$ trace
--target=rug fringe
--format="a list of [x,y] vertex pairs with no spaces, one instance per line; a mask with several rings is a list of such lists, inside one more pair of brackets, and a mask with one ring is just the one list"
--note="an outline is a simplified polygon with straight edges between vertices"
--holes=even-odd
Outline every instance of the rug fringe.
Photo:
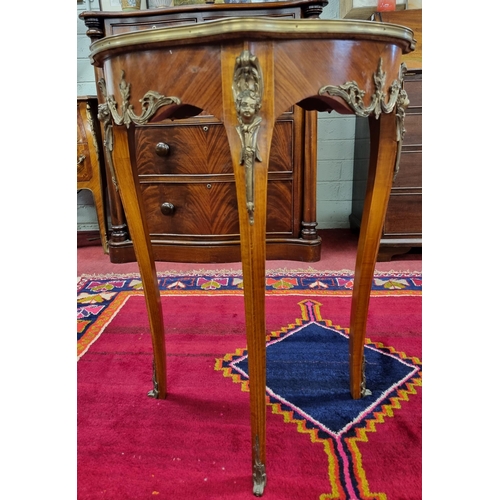
[[[266,276],[286,275],[293,276],[304,276],[312,274],[318,276],[333,276],[354,275],[354,271],[349,269],[333,270],[318,270],[310,267],[306,269],[275,268],[266,270]],[[205,275],[216,276],[242,276],[242,269],[233,270],[223,269],[213,270],[215,269],[198,269],[189,271],[167,271],[157,272],[157,277],[182,276],[201,276]],[[117,273],[110,273],[108,274],[83,274],[77,277],[77,284],[83,280],[96,279],[121,279],[136,278],[140,279],[140,273],[134,273],[123,274]],[[397,271],[391,270],[389,271],[375,271],[374,276],[378,277],[385,276],[421,276],[423,272],[417,271]]]

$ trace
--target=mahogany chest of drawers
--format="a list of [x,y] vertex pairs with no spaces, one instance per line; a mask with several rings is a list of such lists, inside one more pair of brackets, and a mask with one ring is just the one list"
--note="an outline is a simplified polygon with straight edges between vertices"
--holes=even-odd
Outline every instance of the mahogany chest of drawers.
[[[147,215],[147,222],[156,260],[187,262],[231,262],[240,260],[239,225],[233,170],[226,134],[222,123],[213,116],[202,113],[195,117],[134,127],[135,150],[132,154],[132,162],[136,167]],[[280,260],[316,261],[320,260],[321,240],[316,231],[316,139],[317,114],[295,106],[279,118],[273,138],[271,163],[269,167],[266,252],[267,259]],[[106,35],[184,24],[204,22],[225,17],[250,16],[268,16],[289,18],[318,17],[326,1],[299,0],[292,2],[283,2],[248,4],[201,4],[132,12],[84,13],[83,17],[91,39],[96,40]],[[108,245],[111,262],[124,262],[136,260],[118,192],[114,190],[109,165],[107,169],[111,225]]]
[[[405,133],[400,157],[399,170],[393,183],[381,237],[377,261],[389,261],[396,255],[406,253],[413,249],[422,248],[422,62],[421,58],[422,46],[421,9],[384,13],[380,16],[382,21],[408,26],[414,31],[417,42],[417,50],[402,58],[408,69],[404,78],[404,84],[410,103],[406,110],[404,123]],[[368,175],[368,163],[369,147],[366,141],[368,134],[367,120],[357,118],[355,156],[353,178],[352,212],[350,216],[351,230],[359,230]]]

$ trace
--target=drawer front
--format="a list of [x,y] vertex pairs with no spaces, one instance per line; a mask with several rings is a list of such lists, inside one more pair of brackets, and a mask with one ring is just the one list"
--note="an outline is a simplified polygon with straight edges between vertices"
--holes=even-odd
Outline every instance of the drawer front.
[[223,125],[216,123],[201,125],[188,125],[144,127],[136,129],[136,147],[138,152],[137,169],[139,175],[185,175],[208,174],[223,174],[232,173],[232,165],[229,147]]
[[385,223],[383,232],[385,236],[422,235],[422,195],[418,193],[410,194],[411,193],[404,194],[391,194],[389,201]]
[[399,171],[393,184],[393,188],[413,188],[422,188],[422,152],[413,152],[406,150],[403,147],[400,160]]
[[422,184],[422,82],[420,74],[414,74],[405,79],[404,83],[410,99],[410,104],[406,110],[406,114],[404,123],[405,131],[404,141],[402,147],[399,172],[394,183],[395,188],[421,188]]
[[152,29],[157,29],[196,23],[198,18],[194,17],[181,19],[153,19],[135,20],[128,22],[124,22],[108,21],[108,25],[106,29],[106,34],[112,34],[112,35]]
[[[232,174],[233,170],[229,146],[224,126],[219,123],[208,123],[197,125],[174,125],[138,127],[136,131],[137,167],[139,176],[156,175],[184,175],[217,174]],[[277,122],[273,137],[270,158],[269,172],[291,172],[293,168],[293,118]]]
[[405,132],[404,138],[403,142],[404,146],[415,146],[422,147],[422,114],[412,114],[407,112],[404,122]]
[[[239,233],[239,228],[234,184],[230,182],[214,182],[206,184],[182,183],[141,184],[149,230],[151,234],[190,235],[194,236],[223,235],[235,234]],[[166,203],[172,204],[173,210],[169,213],[162,213],[162,207]]]
[[293,141],[294,135],[294,123],[293,119],[289,119],[285,120],[281,120],[276,122],[274,130],[270,153],[270,157],[269,172],[293,172],[294,159],[293,155],[294,147]]
[[299,237],[299,234],[294,234],[293,207],[293,185],[292,181],[277,181],[269,180],[268,185],[267,214],[266,225],[266,232],[269,237],[276,236],[292,236]]
[[[176,182],[174,183],[145,183],[141,184],[149,230],[152,235],[180,235],[193,237],[200,236],[211,237],[230,236],[239,235],[239,225],[235,186],[234,182],[191,183]],[[292,234],[293,227],[292,210],[292,181],[270,181],[268,188],[268,205],[275,207],[267,216],[267,227],[268,233],[273,233],[280,236]]]
[[[105,29],[106,35],[132,32],[150,29],[159,29],[168,27],[199,23],[236,16],[242,16],[243,14],[233,10],[213,12],[203,12],[201,8],[199,12],[191,14],[176,14],[159,15],[143,17],[131,17],[128,19],[114,19],[105,21]],[[272,13],[266,9],[255,9],[255,7],[247,14],[253,17],[266,16],[284,18],[300,18],[300,9],[276,11]]]
[[410,109],[416,107],[422,107],[422,80],[420,79],[417,80],[413,79],[405,79],[404,84],[404,88],[408,95],[410,102],[409,107]]

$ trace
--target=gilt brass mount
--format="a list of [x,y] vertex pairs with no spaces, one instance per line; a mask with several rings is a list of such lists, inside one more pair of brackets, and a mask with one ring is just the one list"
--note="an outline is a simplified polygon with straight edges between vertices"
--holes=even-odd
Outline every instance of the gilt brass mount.
[[389,89],[389,96],[388,101],[384,89],[386,77],[386,73],[382,70],[382,59],[380,57],[377,70],[374,74],[373,78],[375,85],[375,91],[372,95],[370,103],[367,107],[364,102],[365,91],[361,89],[354,80],[338,86],[327,85],[319,89],[319,95],[323,95],[327,94],[331,96],[341,97],[351,108],[357,116],[363,117],[367,117],[373,114],[377,120],[381,113],[391,113],[396,107],[397,125],[397,137],[398,147],[396,160],[394,170],[394,179],[399,169],[399,163],[403,138],[405,133],[404,124],[405,110],[409,103],[407,94],[403,87],[403,80],[406,69],[404,62],[401,66],[398,79],[394,80]]
[[147,396],[156,399],[158,399],[159,395],[158,383],[157,381],[156,370],[154,360],[153,361],[153,375],[152,379],[153,383],[153,389],[149,390]]
[[254,188],[255,176],[255,160],[262,161],[258,149],[257,138],[262,118],[258,115],[262,105],[263,78],[258,58],[245,49],[236,59],[233,81],[233,96],[239,123],[236,128],[242,144],[240,159],[240,165],[244,165],[245,171],[246,197],[246,205],[250,224],[254,224],[254,217],[255,205],[254,200],[255,192]]
[[130,84],[125,81],[125,73],[123,70],[119,87],[122,98],[122,102],[121,106],[122,114],[120,115],[116,101],[113,94],[108,95],[105,81],[102,77],[98,82],[99,87],[104,97],[116,125],[126,124],[127,129],[132,122],[138,125],[143,125],[147,123],[161,107],[174,104],[181,105],[181,100],[176,97],[167,97],[155,91],[149,91],[139,100],[141,103],[141,114],[137,115],[133,110],[133,105],[130,104]]
[[146,124],[161,107],[174,104],[181,104],[181,100],[176,97],[167,97],[155,91],[149,91],[140,99],[142,110],[141,115],[136,115],[133,110],[133,105],[129,103],[130,95],[130,85],[125,80],[125,73],[123,70],[119,87],[122,98],[122,114],[119,113],[118,106],[113,94],[108,94],[105,79],[101,78],[97,83],[106,103],[100,104],[98,108],[98,119],[103,123],[104,131],[104,138],[103,143],[107,161],[110,171],[113,184],[116,191],[118,188],[112,155],[113,147],[113,119],[116,125],[125,125],[128,129],[131,123],[140,125]]
[[386,73],[382,71],[382,58],[380,58],[377,70],[374,74],[373,78],[375,85],[375,91],[372,95],[370,104],[365,106],[364,101],[365,91],[359,88],[358,84],[354,81],[348,82],[343,85],[335,86],[328,85],[323,87],[318,91],[320,95],[326,94],[343,98],[346,103],[350,106],[357,116],[363,117],[367,117],[373,113],[378,118],[381,113],[391,113],[398,100],[400,92],[402,91],[402,81],[401,77],[394,81],[390,87],[389,92],[390,92],[389,99],[386,103],[386,95],[383,90],[385,83]]
[[265,486],[267,482],[267,480],[265,464],[262,463],[260,459],[260,448],[259,437],[257,434],[255,437],[254,453],[255,451],[255,459],[253,467],[253,494],[258,497],[263,495]]
[[[116,178],[112,153],[114,145],[113,142],[113,138],[112,119],[110,109],[107,103],[108,102],[98,105],[98,119],[103,123],[104,133],[103,143],[105,156],[111,177],[112,183],[116,191],[118,191],[118,186]],[[105,90],[104,80],[102,80],[102,87],[98,81],[100,88]]]
[[86,158],[86,156],[82,154],[83,155],[79,155],[77,161],[77,167],[83,163]]
[[362,374],[361,389],[360,394],[361,392],[361,397],[369,396],[372,395],[372,391],[367,388],[366,385],[366,376],[365,372],[366,368],[366,361],[365,356],[363,353],[362,364]]

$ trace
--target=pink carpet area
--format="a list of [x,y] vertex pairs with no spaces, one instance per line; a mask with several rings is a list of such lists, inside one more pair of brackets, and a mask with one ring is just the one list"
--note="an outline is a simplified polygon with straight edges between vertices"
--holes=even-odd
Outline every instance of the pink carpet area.
[[[322,239],[321,261],[309,263],[305,262],[281,260],[266,261],[266,269],[308,270],[312,269],[320,271],[333,270],[354,270],[358,236],[349,229],[329,229],[327,230],[319,230],[318,233]],[[139,269],[136,262],[115,264],[110,262],[109,256],[105,254],[100,246],[87,246],[78,248],[77,257],[77,275],[88,274],[119,274],[138,273]],[[395,271],[401,271],[422,272],[422,255],[417,248],[409,253],[396,256],[389,262],[377,262],[376,270],[382,272]],[[241,270],[241,262],[209,264],[196,264],[168,262],[156,262],[157,272],[164,272],[171,271],[176,272],[210,270]]]
[[[241,500],[252,498],[248,383],[236,362],[245,355],[246,342],[242,291],[229,280],[224,286],[205,286],[194,281],[192,287],[170,287],[169,276],[162,279],[162,302],[166,324],[167,376],[168,399],[160,401],[146,397],[152,386],[152,348],[144,299],[137,279],[101,281],[91,277],[81,280],[79,307],[103,306],[78,342],[84,344],[78,364],[78,500],[166,498],[170,500],[213,499]],[[320,416],[352,411],[347,385],[337,388],[331,409],[312,421],[297,405],[287,401],[279,387],[269,394],[267,417],[267,483],[264,500],[319,499],[417,500],[421,498],[421,276],[417,275],[381,276],[375,281],[367,329],[367,348],[381,359],[401,364],[410,374],[389,384],[387,395],[384,391],[340,431],[330,432]],[[293,356],[302,350],[309,364],[279,361],[277,373],[273,366],[272,352],[268,352],[268,382],[284,367],[289,375],[277,378],[286,382],[296,380],[295,368],[305,367],[306,374],[314,371],[316,357],[307,353],[329,349],[330,341],[322,345],[324,333],[338,339],[346,357],[352,280],[339,276],[320,275],[301,279],[291,276],[278,283],[271,278],[266,296],[268,349],[284,346],[291,340],[300,340],[291,350]],[[312,383],[298,383],[309,397],[303,404],[325,401],[315,394],[315,387],[325,385],[321,375]],[[367,387],[377,390],[376,361],[368,360]],[[325,286],[310,287],[310,281],[320,280]],[[382,368],[381,375],[391,372]],[[309,332],[304,340],[298,337]]]

